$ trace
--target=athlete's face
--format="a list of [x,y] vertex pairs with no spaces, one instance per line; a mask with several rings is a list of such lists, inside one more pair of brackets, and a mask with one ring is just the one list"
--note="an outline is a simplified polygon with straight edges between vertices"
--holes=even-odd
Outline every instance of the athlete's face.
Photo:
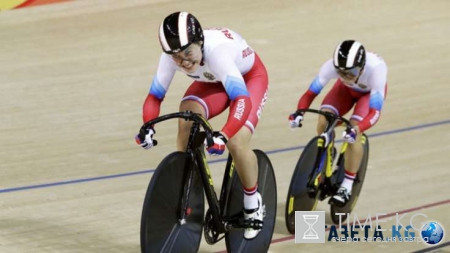
[[184,70],[189,73],[192,73],[196,71],[200,64],[202,60],[202,57],[201,44],[197,43],[192,43],[189,47],[182,51],[171,55],[176,64]]
[[350,83],[354,82],[359,78],[362,73],[363,69],[356,67],[358,68],[348,69],[342,69],[336,68],[336,70],[340,78],[345,82],[350,82]]

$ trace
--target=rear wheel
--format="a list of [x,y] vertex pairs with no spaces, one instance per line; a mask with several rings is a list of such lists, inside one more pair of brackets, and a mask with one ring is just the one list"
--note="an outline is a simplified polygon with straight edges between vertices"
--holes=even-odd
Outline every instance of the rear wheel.
[[311,197],[308,192],[308,187],[307,187],[309,176],[314,168],[316,156],[318,151],[317,144],[318,137],[314,137],[306,146],[301,154],[293,173],[288,191],[285,212],[286,227],[291,234],[295,234],[295,211],[314,211],[319,200],[320,192],[315,195],[315,197]]
[[174,152],[166,157],[158,166],[149,184],[144,201],[141,219],[141,250],[143,253],[164,252],[197,252],[200,244],[204,211],[204,201],[203,190],[200,178],[196,170],[190,172],[193,172],[193,179],[190,190],[188,208],[186,215],[186,224],[180,224],[180,213],[182,200],[184,192],[184,180],[190,170],[186,168],[186,162],[189,158],[184,152]]
[[[351,196],[349,200],[343,207],[339,207],[335,205],[331,205],[330,208],[331,213],[331,217],[334,223],[337,224],[346,220],[354,208],[357,202],[362,188],[366,173],[369,157],[369,141],[367,136],[363,133],[362,141],[364,148],[364,154],[355,180],[352,187],[352,192]],[[336,215],[336,213],[343,213],[346,215],[341,215],[341,221],[339,221],[339,215]],[[343,166],[343,162],[340,170],[344,170]]]
[[[258,150],[254,150],[258,164],[258,190],[262,197],[263,203],[265,206],[265,214],[263,222],[263,227],[259,234],[254,239],[250,240],[244,239],[244,230],[230,230],[225,236],[227,248],[228,252],[268,252],[273,234],[276,219],[277,203],[276,179],[271,162],[266,154],[262,151]],[[234,173],[230,193],[229,200],[227,204],[226,211],[228,216],[243,212],[243,189],[237,173]]]

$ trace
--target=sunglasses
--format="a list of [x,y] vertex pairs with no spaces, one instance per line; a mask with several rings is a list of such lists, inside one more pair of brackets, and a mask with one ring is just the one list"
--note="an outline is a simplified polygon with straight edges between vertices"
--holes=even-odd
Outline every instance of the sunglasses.
[[361,68],[357,67],[351,69],[347,69],[335,68],[337,72],[341,77],[348,78],[354,78],[358,76],[360,74]]

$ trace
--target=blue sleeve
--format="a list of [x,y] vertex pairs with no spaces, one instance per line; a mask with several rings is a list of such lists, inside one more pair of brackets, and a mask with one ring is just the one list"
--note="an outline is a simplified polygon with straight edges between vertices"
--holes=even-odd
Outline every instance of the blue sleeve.
[[158,80],[156,75],[153,79],[149,92],[149,94],[153,95],[154,96],[159,99],[163,99],[165,97],[166,91],[161,83]]
[[235,77],[228,75],[226,78],[224,85],[227,93],[231,100],[233,100],[237,97],[242,96],[249,96],[249,93],[244,82],[243,82],[242,78]]
[[319,80],[319,76],[317,76],[310,85],[309,88],[310,91],[316,94],[319,94],[323,88],[323,86],[320,82]]
[[384,99],[382,95],[378,92],[372,92],[370,96],[369,103],[369,107],[375,109],[379,111],[381,111],[381,110],[383,106]]

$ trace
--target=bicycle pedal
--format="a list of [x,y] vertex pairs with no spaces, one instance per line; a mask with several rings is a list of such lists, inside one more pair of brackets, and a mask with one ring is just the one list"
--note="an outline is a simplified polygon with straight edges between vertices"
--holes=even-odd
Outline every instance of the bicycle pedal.
[[331,197],[329,201],[328,202],[329,205],[333,205],[339,208],[341,208],[345,207],[347,203],[343,203],[335,200]]
[[263,221],[257,220],[245,220],[243,224],[243,228],[245,229],[249,228],[256,229],[262,229],[263,227]]

